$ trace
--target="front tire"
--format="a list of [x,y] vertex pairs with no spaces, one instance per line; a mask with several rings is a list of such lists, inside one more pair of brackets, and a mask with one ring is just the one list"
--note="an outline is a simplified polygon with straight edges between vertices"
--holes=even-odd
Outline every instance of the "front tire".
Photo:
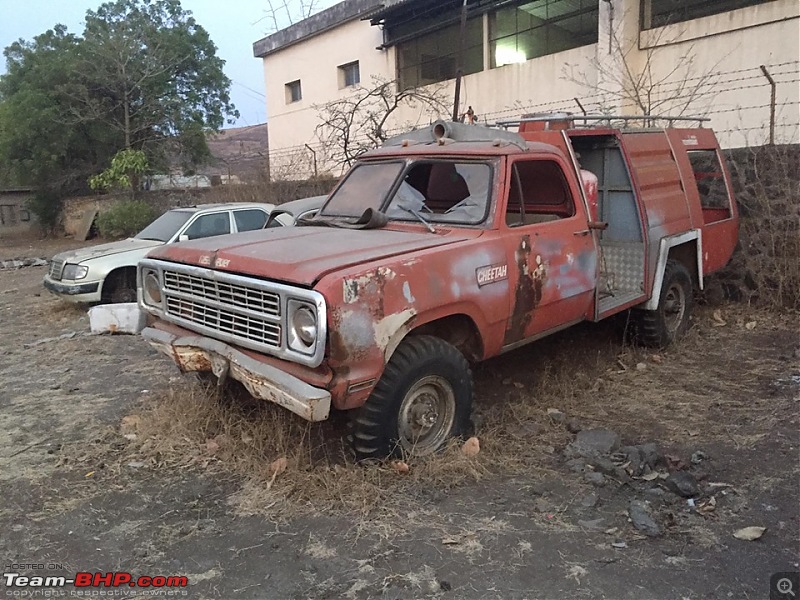
[[449,438],[465,434],[469,429],[473,392],[472,378],[468,362],[455,347],[439,338],[431,336],[412,336],[401,343],[388,363],[380,380],[365,404],[354,413],[353,423],[352,446],[358,460],[381,459],[391,456],[409,456],[418,457],[431,455],[444,447]]
[[102,294],[104,303],[130,303],[137,302],[137,293],[136,272],[136,268],[124,268],[110,273],[103,285],[103,290]]
[[666,264],[658,306],[656,310],[646,310],[638,311],[638,337],[640,342],[647,346],[662,348],[671,344],[685,333],[689,326],[693,304],[693,289],[691,275],[685,266],[678,261],[669,259]]

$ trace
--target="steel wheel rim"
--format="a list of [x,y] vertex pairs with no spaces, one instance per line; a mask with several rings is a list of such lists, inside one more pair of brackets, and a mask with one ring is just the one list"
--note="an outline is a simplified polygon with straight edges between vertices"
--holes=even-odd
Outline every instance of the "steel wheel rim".
[[415,456],[425,456],[434,453],[448,438],[454,422],[456,402],[453,387],[445,378],[437,375],[429,375],[416,381],[406,394],[400,406],[398,422],[399,443],[405,451]]
[[669,333],[674,334],[680,326],[683,320],[686,309],[686,298],[684,288],[677,283],[673,283],[667,290],[662,311],[665,325]]

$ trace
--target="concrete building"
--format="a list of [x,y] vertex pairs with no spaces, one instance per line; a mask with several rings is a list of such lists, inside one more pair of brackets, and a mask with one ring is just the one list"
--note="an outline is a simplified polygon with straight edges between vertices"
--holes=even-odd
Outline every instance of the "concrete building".
[[28,207],[28,202],[34,197],[34,190],[30,188],[1,188],[0,193],[0,239],[25,234],[38,229],[38,222]]
[[[800,1],[786,0],[469,0],[463,48],[463,78],[459,114],[472,107],[479,123],[491,123],[533,112],[572,112],[707,116],[726,148],[769,143],[771,134],[775,144],[800,142]],[[459,22],[462,0],[347,0],[255,43],[254,54],[263,60],[270,131],[270,162],[273,178],[296,178],[327,170],[338,174],[342,161],[334,162],[330,131],[319,128],[326,105],[364,96],[377,80],[396,81],[400,89],[424,89],[450,103],[434,111],[429,104],[402,103],[383,126],[388,133],[427,123],[451,113],[455,77],[461,43]],[[774,123],[771,129],[771,95],[774,89]],[[353,128],[354,138],[364,137],[364,129]]]

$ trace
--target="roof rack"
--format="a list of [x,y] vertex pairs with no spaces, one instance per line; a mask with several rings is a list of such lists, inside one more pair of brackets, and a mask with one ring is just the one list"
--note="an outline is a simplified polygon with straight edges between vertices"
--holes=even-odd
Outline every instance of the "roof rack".
[[398,135],[386,140],[382,145],[386,147],[391,146],[402,146],[411,143],[443,143],[447,141],[468,142],[491,142],[495,144],[506,143],[515,145],[521,149],[527,149],[527,141],[517,133],[488,127],[480,125],[471,125],[447,121],[440,119],[428,126]]
[[669,128],[676,122],[698,122],[700,128],[705,121],[710,121],[709,117],[691,116],[626,115],[578,115],[570,113],[553,113],[538,115],[526,116],[518,119],[498,121],[494,124],[505,129],[511,126],[518,126],[523,123],[532,122],[565,121],[565,120],[580,121],[587,125],[591,122],[600,122],[623,121],[627,127],[630,122],[643,121],[647,127],[652,127],[657,121],[666,121]]

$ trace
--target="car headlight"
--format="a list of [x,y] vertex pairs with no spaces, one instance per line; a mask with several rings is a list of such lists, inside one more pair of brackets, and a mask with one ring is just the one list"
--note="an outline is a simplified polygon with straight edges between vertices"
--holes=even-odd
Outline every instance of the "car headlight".
[[62,274],[62,279],[73,280],[77,280],[85,278],[88,272],[88,267],[86,266],[75,264],[66,264],[63,269]]
[[317,317],[316,312],[314,308],[306,304],[291,300],[289,303],[289,330],[288,341],[289,347],[293,350],[308,354],[313,353],[316,343],[318,334]]
[[162,295],[160,281],[157,272],[152,270],[147,270],[143,273],[142,284],[142,289],[144,302],[147,304],[160,306],[162,302]]

